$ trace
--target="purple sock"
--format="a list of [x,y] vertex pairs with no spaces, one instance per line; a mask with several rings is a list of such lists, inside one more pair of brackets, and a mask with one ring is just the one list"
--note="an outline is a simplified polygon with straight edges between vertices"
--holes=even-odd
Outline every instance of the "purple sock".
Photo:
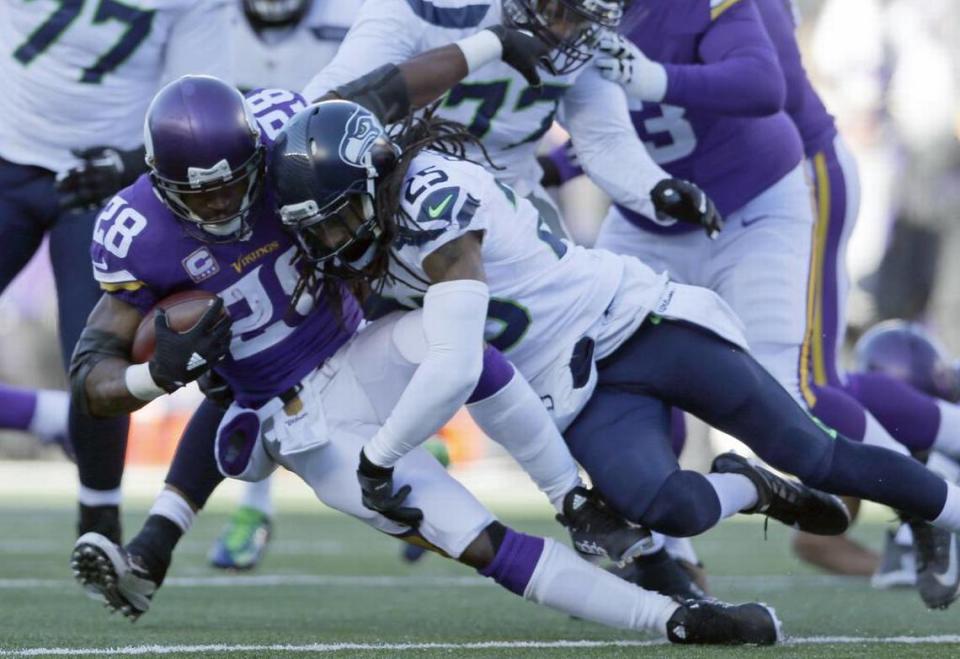
[[0,428],[22,430],[29,430],[37,404],[36,392],[32,390],[12,387],[0,384]]
[[940,412],[934,399],[902,382],[881,372],[850,374],[846,390],[870,411],[892,437],[914,452],[930,449],[936,438],[940,422]]
[[675,407],[671,408],[670,429],[670,436],[671,444],[674,454],[679,458],[685,445],[686,435],[686,427],[684,413],[682,409]]
[[863,405],[852,396],[841,389],[828,386],[815,386],[816,403],[810,411],[818,419],[849,439],[856,441],[862,441],[866,431],[866,416],[864,412]]
[[481,575],[492,578],[499,584],[508,590],[522,597],[531,578],[544,549],[544,542],[542,538],[519,533],[507,528],[504,538],[494,559],[488,566],[478,571]]
[[483,354],[483,369],[477,384],[474,390],[467,401],[467,404],[475,403],[493,396],[512,380],[514,372],[514,366],[495,348],[488,345]]

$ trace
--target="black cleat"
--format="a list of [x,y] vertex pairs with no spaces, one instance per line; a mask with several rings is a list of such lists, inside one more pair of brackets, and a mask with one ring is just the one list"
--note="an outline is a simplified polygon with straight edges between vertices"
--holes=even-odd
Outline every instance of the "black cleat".
[[563,513],[556,516],[557,521],[567,528],[576,551],[585,556],[607,557],[617,562],[626,561],[638,555],[642,549],[653,542],[650,532],[638,526],[631,524],[618,515],[606,504],[595,490],[590,490],[578,485],[565,495],[563,506]]
[[746,514],[763,514],[778,520],[787,525],[805,532],[821,535],[839,535],[845,532],[850,522],[849,512],[839,497],[816,490],[801,483],[783,478],[767,469],[751,463],[747,459],[731,452],[718,455],[713,461],[711,472],[740,474],[751,480],[758,490],[758,503],[752,509],[741,511]]
[[772,645],[781,640],[781,624],[773,608],[757,603],[733,605],[715,601],[684,601],[667,623],[667,636],[670,642],[680,644],[738,645],[744,644],[765,645]]
[[101,534],[90,532],[78,538],[71,555],[71,568],[76,579],[91,598],[102,600],[111,613],[119,611],[134,622],[147,611],[159,584],[124,548],[114,543]]
[[664,549],[649,555],[638,556],[624,565],[611,567],[609,571],[620,578],[648,590],[654,591],[680,601],[693,599],[698,600],[708,598],[707,594],[693,581],[689,572]]
[[929,609],[946,609],[957,598],[960,587],[960,559],[956,534],[936,527],[922,520],[912,520],[908,522],[913,533],[917,572],[916,585],[922,600]]

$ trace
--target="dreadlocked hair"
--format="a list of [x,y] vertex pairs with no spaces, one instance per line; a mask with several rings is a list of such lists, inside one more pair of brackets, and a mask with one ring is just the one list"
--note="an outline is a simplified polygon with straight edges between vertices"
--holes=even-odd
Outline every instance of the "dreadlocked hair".
[[[379,294],[386,285],[402,279],[390,272],[390,246],[397,234],[397,228],[402,225],[405,231],[420,231],[413,218],[402,208],[401,197],[404,179],[412,161],[420,153],[428,149],[451,157],[478,163],[466,156],[466,146],[472,144],[478,148],[487,166],[497,170],[502,169],[493,163],[485,146],[460,123],[438,117],[435,113],[439,105],[439,101],[416,114],[411,114],[388,130],[388,137],[400,149],[395,168],[377,180],[374,213],[379,218],[380,232],[375,256],[369,265],[359,270],[344,264],[325,264],[321,274],[316,266],[308,261],[298,244],[298,255],[303,265],[287,313],[293,313],[301,296],[305,294],[315,297],[321,295],[334,313],[338,321],[342,321],[342,306],[344,295],[356,296],[363,304],[370,293]],[[430,283],[399,263],[397,264],[418,283],[403,281],[412,288],[425,290]],[[373,288],[368,284],[372,282],[377,282]]]
[[[400,150],[394,169],[378,180],[376,186],[375,213],[378,218],[381,231],[377,253],[374,259],[362,272],[363,278],[377,283],[374,292],[380,293],[387,284],[401,279],[390,272],[390,246],[397,234],[397,227],[402,226],[407,233],[421,231],[414,219],[402,206],[401,197],[404,180],[411,163],[415,157],[425,150],[431,150],[450,157],[469,161],[498,170],[502,169],[493,163],[485,146],[463,124],[436,116],[439,101],[417,113],[408,115],[403,121],[393,125],[388,132],[388,136]],[[467,145],[474,145],[482,154],[484,163],[477,162],[465,156]],[[404,282],[414,288],[426,288],[430,283],[399,264],[405,272],[418,281],[420,285]]]

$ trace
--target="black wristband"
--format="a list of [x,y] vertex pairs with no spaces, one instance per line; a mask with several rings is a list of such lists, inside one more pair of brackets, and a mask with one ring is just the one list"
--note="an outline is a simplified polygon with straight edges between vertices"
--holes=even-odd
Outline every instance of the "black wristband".
[[361,449],[359,466],[358,471],[365,476],[372,478],[384,479],[392,476],[394,471],[393,467],[384,467],[377,465],[368,459],[363,450]]

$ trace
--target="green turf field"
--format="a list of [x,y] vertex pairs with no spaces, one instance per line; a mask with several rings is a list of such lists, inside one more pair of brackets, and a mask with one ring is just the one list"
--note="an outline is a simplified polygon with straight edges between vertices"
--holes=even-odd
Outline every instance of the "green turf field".
[[[107,656],[148,655],[250,657],[322,655],[327,656],[560,657],[729,657],[749,654],[768,657],[959,657],[960,624],[960,605],[947,612],[927,612],[914,591],[875,592],[863,581],[826,578],[800,566],[787,552],[788,531],[771,523],[766,542],[759,519],[729,522],[696,543],[711,573],[714,592],[727,600],[761,599],[776,607],[793,642],[780,648],[692,649],[653,644],[642,635],[573,620],[510,595],[465,568],[431,555],[412,568],[398,561],[398,543],[357,523],[323,511],[282,514],[269,558],[255,574],[228,575],[206,567],[204,552],[226,517],[221,513],[204,514],[183,546],[167,583],[154,601],[154,608],[134,625],[86,598],[70,579],[66,558],[72,541],[72,515],[65,508],[18,510],[8,501],[0,513],[0,656],[51,655],[80,650]],[[557,528],[547,519],[504,515],[504,519],[525,531],[556,534]],[[878,545],[881,525],[875,522],[858,528],[857,535]],[[859,638],[911,637],[908,642],[860,642]],[[142,516],[133,513],[125,521],[131,532]],[[823,637],[844,637],[840,643]]]

